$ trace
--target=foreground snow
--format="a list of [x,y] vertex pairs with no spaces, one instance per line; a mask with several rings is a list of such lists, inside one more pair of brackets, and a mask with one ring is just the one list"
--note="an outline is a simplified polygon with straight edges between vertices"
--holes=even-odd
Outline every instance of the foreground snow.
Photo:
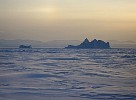
[[73,50],[65,49],[23,49],[0,49],[0,100],[59,100],[106,100],[104,99],[111,100],[134,100],[136,97],[136,84],[135,86],[136,80],[136,50],[134,49],[93,49],[91,50],[87,49],[81,50],[71,49]]

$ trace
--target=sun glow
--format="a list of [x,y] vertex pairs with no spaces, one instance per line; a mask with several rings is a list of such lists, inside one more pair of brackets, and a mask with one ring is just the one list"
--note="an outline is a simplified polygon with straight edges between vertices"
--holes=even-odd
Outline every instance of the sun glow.
[[57,8],[53,7],[47,7],[43,9],[43,12],[50,13],[56,13],[57,12]]
[[58,12],[58,8],[53,6],[48,6],[46,7],[38,8],[38,12],[49,14],[57,13]]
[[32,12],[30,14],[34,17],[35,16],[36,18],[45,19],[43,20],[47,19],[48,21],[52,20],[56,20],[59,12],[60,11],[58,7],[54,6],[44,6],[40,7],[35,7],[34,9],[28,10],[28,11]]

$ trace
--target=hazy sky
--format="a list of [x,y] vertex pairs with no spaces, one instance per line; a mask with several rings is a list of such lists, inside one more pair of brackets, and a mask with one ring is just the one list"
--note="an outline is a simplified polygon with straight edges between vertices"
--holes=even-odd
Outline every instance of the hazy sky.
[[0,0],[0,39],[24,39],[39,40],[43,41],[56,40],[82,40],[87,37],[90,39],[90,40],[94,38],[106,40],[117,40],[126,41],[130,40],[136,42],[136,0]]

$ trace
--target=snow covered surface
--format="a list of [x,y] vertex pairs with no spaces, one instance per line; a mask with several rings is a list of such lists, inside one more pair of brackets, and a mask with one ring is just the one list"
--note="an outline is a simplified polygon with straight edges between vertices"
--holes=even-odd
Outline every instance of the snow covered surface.
[[79,50],[73,49],[0,49],[0,100],[136,100],[136,49],[82,49],[77,49]]

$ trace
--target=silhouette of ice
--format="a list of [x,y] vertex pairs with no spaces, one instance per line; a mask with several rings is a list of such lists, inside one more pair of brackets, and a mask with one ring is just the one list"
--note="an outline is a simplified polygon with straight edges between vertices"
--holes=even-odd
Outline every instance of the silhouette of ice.
[[28,45],[20,45],[19,48],[32,48],[31,45],[26,46]]
[[83,49],[109,49],[110,47],[110,46],[109,42],[105,43],[104,41],[100,40],[98,40],[94,39],[93,41],[89,42],[89,40],[87,38],[79,45],[78,46],[68,45],[69,46],[65,48],[73,48],[80,49],[78,48]]

